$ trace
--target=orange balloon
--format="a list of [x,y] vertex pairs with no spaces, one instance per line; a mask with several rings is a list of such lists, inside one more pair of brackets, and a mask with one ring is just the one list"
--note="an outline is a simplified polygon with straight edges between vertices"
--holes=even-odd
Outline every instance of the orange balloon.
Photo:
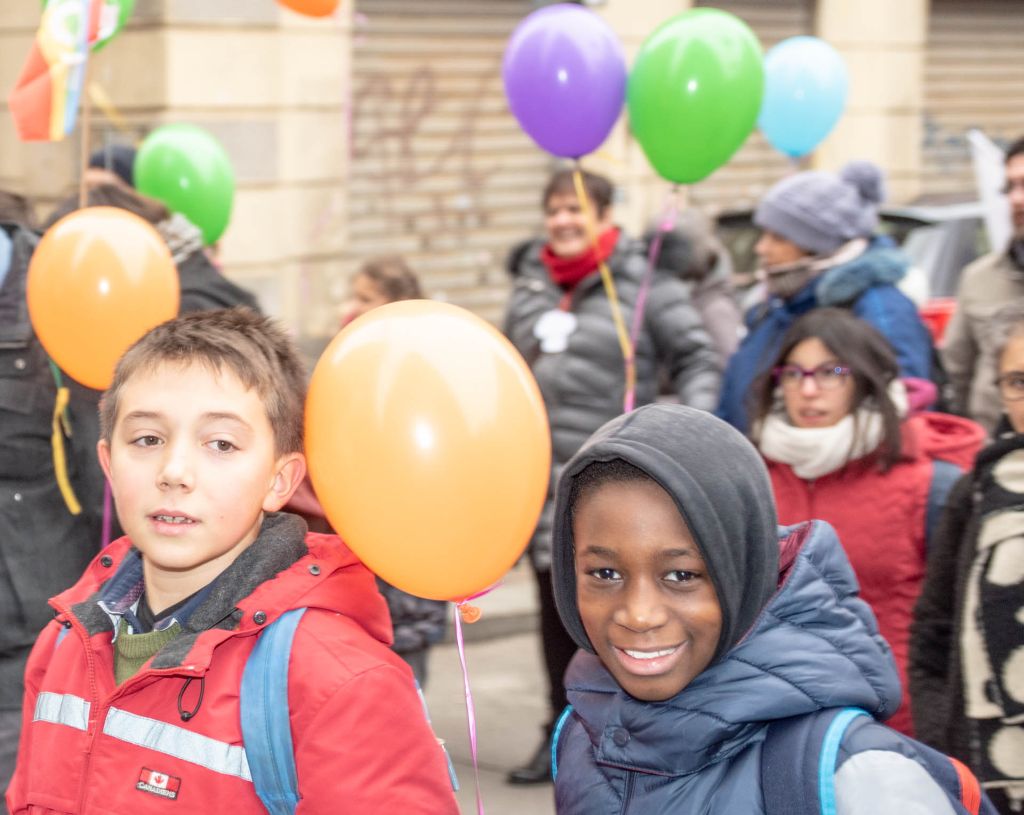
[[116,362],[129,346],[151,328],[177,315],[180,296],[178,274],[168,249],[158,232],[147,222],[129,211],[112,207],[91,207],[70,213],[51,227],[42,237],[29,263],[26,290],[30,319],[39,340],[53,361],[72,378],[93,389],[105,389],[111,383]]
[[333,13],[339,4],[339,0],[279,0],[280,4],[292,10],[305,15],[316,17],[323,17],[328,16]]
[[509,570],[526,548],[543,504],[550,472],[550,435],[544,406],[537,384],[520,354],[494,327],[469,312],[448,304],[419,300],[388,304],[361,316],[336,336],[321,357],[312,375],[306,409],[306,450],[312,482],[333,527],[369,568],[392,585],[418,596],[459,601],[493,585]]

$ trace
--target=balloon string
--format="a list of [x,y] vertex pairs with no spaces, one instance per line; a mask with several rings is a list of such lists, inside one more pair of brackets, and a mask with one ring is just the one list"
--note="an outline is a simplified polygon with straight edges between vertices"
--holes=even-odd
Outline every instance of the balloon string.
[[[657,262],[661,251],[664,235],[675,227],[678,215],[678,185],[673,185],[665,204],[659,225],[649,249],[647,267],[638,294],[633,317],[630,337],[631,347],[635,349],[643,322],[648,295],[651,287]],[[635,406],[635,390],[626,394],[624,412],[630,412]]]
[[112,513],[112,494],[109,481],[105,479],[104,484],[104,503],[101,538],[101,549],[107,547],[111,541]]
[[96,82],[90,82],[87,89],[89,98],[93,104],[119,132],[131,138],[134,144],[138,141],[124,117],[101,85]]
[[[599,260],[599,268],[606,295],[608,299],[625,366],[625,385],[624,404],[632,404],[635,398],[635,360],[633,348],[622,314],[620,302],[611,272],[603,260]],[[595,249],[599,248],[596,224],[584,184],[580,167],[578,161],[573,172],[573,180],[587,227],[589,238]]]
[[52,458],[55,476],[60,491],[69,512],[73,515],[79,515],[82,510],[81,506],[75,495],[68,476],[66,456],[63,440],[65,434],[70,435],[70,425],[67,419],[66,411],[70,396],[69,388],[60,386],[57,390],[52,421],[52,431],[51,438]]
[[70,399],[70,391],[63,383],[61,371],[51,358],[47,360],[55,383],[56,393],[51,436],[51,450],[56,481],[69,512],[74,515],[80,514],[82,509],[71,485],[67,470],[66,456],[63,443],[63,437],[73,435],[68,412],[68,406]]
[[484,815],[484,811],[479,774],[477,742],[477,731],[474,705],[469,680],[460,607],[463,603],[458,603],[455,616],[456,636],[458,650],[462,671],[466,704],[469,739],[475,782],[475,790],[478,815]]

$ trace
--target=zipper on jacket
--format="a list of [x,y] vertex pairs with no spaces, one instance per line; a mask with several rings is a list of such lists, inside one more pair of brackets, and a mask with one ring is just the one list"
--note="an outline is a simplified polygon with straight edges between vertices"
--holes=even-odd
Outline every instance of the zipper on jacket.
[[84,753],[78,805],[76,812],[85,813],[85,805],[89,786],[88,782],[89,768],[94,745],[100,731],[102,719],[99,708],[99,690],[96,678],[95,663],[89,635],[78,619],[72,614],[68,608],[61,608],[60,612],[72,629],[80,638],[86,658],[88,683],[90,698],[90,715],[87,724],[87,731],[88,739]]
[[[95,743],[102,731],[102,725],[113,702],[122,695],[131,685],[136,684],[131,680],[155,674],[159,675],[181,673],[183,667],[140,673],[120,686],[101,704],[96,672],[94,655],[91,644],[91,637],[69,608],[54,605],[60,615],[71,627],[81,639],[87,663],[87,674],[90,698],[90,713],[87,732],[88,738],[84,753],[78,805],[75,811],[84,814],[89,787],[88,780],[92,754]],[[202,673],[194,669],[189,673],[196,674]]]
[[106,699],[100,708],[91,652],[87,649],[90,674],[90,686],[93,690],[93,698],[96,699],[97,713],[95,721],[90,723],[91,731],[83,768],[83,784],[77,813],[84,813],[88,786],[86,782],[93,748],[103,729],[103,725],[111,708],[117,700],[127,695],[140,680],[146,677],[187,676],[201,676],[204,672],[194,668],[190,670],[184,666],[172,668],[140,672],[116,688]]
[[626,815],[629,808],[633,793],[637,772],[632,770],[627,770],[626,781],[623,796],[623,802],[620,815]]

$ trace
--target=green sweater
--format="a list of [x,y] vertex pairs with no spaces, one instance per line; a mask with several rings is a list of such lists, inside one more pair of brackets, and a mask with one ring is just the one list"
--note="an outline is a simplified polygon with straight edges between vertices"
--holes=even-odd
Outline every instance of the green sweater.
[[136,674],[147,661],[182,632],[181,625],[176,621],[165,630],[155,630],[140,634],[131,634],[129,624],[122,619],[119,626],[118,635],[114,643],[114,672],[116,683],[119,685]]

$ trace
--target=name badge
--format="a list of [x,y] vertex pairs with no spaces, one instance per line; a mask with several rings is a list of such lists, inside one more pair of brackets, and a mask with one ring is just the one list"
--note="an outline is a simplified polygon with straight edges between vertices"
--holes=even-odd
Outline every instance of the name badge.
[[553,309],[541,315],[534,327],[533,334],[540,342],[540,350],[545,353],[560,353],[566,350],[568,346],[569,338],[576,329],[578,324],[576,316],[569,312],[558,309]]

